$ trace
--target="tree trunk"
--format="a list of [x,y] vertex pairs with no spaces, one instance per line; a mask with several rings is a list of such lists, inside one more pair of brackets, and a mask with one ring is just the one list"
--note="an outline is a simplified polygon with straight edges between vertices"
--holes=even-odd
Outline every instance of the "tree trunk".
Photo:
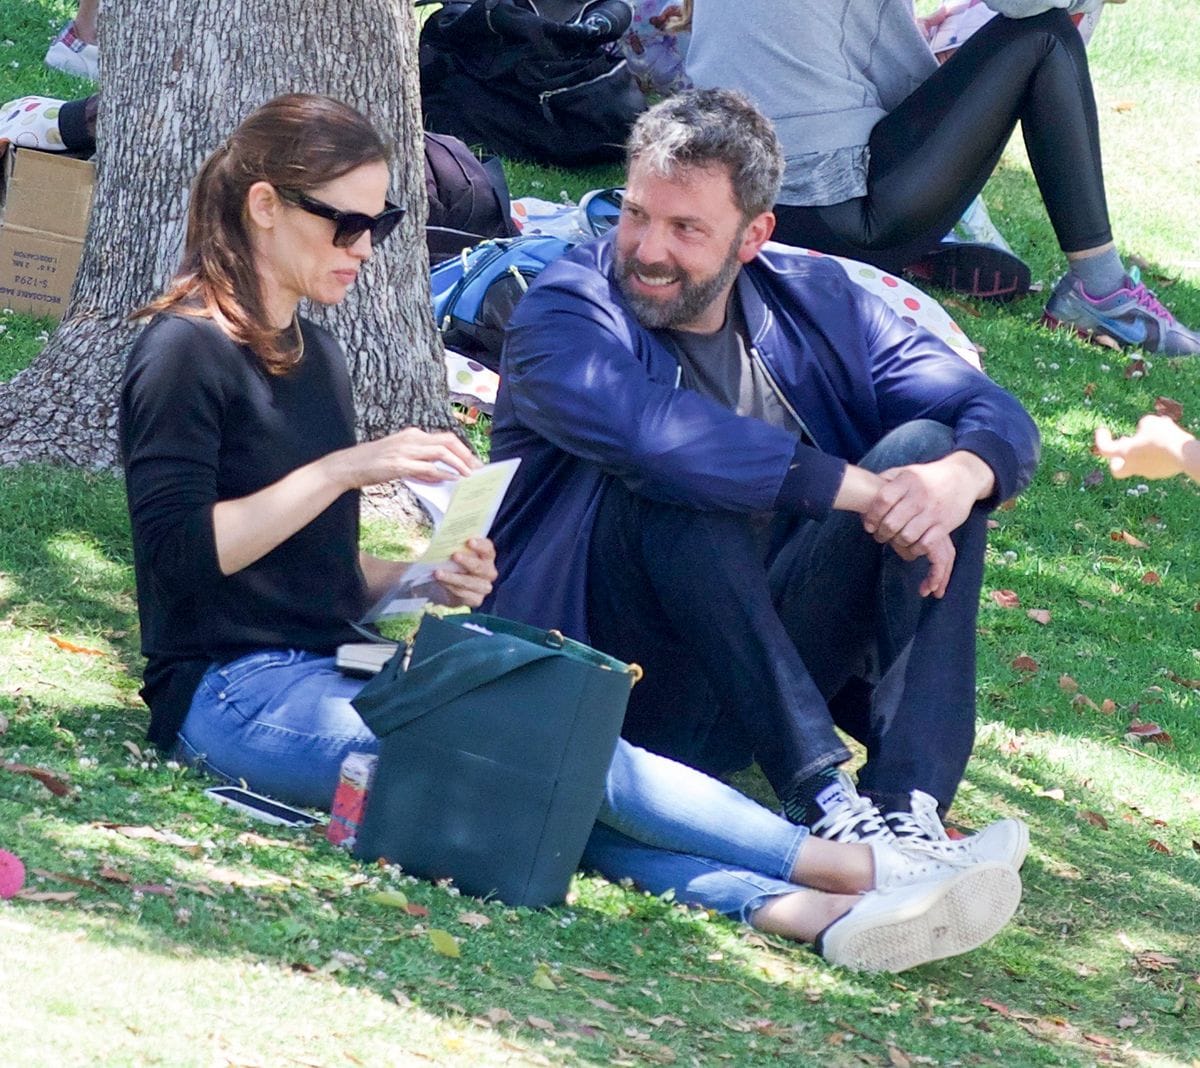
[[440,339],[432,322],[423,228],[426,215],[414,11],[409,0],[105,0],[102,12],[102,97],[98,123],[97,183],[83,258],[66,317],[35,362],[0,388],[0,462],[46,460],[96,467],[116,464],[118,391],[126,354],[138,328],[127,323],[127,314],[161,291],[180,260],[190,182],[203,159],[254,107],[283,92],[304,91],[331,94],[362,110],[395,148],[393,191],[411,212],[389,243],[367,263],[349,297],[337,308],[310,307],[308,313],[342,341],[350,361],[362,435],[371,437],[412,424],[430,427],[450,425]]

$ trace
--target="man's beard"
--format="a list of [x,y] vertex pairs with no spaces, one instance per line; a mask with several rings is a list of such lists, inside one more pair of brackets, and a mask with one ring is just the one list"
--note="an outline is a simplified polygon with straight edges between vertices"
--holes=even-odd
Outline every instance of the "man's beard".
[[[622,293],[642,325],[650,329],[671,329],[686,325],[700,317],[736,276],[742,265],[737,256],[740,240],[733,244],[725,261],[714,275],[697,281],[684,272],[658,267],[647,268],[634,257],[624,258],[617,254],[617,280]],[[672,299],[657,299],[633,290],[629,280],[635,272],[649,278],[678,277],[679,293]]]

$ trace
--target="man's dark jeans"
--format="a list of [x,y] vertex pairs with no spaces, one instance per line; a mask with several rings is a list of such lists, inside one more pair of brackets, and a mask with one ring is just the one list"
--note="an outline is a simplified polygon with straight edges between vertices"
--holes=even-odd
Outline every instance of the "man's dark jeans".
[[[765,555],[752,518],[742,514],[700,511],[638,497],[615,480],[605,493],[591,540],[588,588],[589,631],[596,647],[645,668],[645,677],[633,690],[623,733],[632,742],[719,775],[757,760],[777,794],[785,797],[796,782],[849,758],[834,723],[867,746],[868,760],[858,776],[859,788],[887,810],[907,798],[911,788],[924,789],[947,810],[969,759],[974,737],[975,624],[986,540],[986,512],[977,506],[953,536],[958,556],[943,599],[919,596],[926,561],[907,562],[866,534],[855,513],[835,512],[822,521],[774,520],[775,550]],[[937,459],[952,450],[952,432],[942,424],[918,420],[892,431],[859,464],[874,471]]]

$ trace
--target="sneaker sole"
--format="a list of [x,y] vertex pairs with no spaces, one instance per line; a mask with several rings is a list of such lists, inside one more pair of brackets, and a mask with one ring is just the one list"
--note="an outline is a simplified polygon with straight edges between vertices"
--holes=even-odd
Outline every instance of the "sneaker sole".
[[1003,928],[1015,912],[1021,897],[1021,881],[1014,869],[994,861],[969,868],[941,882],[929,884],[929,895],[900,902],[894,911],[874,910],[864,915],[856,926],[853,910],[830,929],[820,949],[829,962],[864,972],[901,972],[923,964],[968,952],[984,944]]
[[1029,293],[1032,272],[1019,258],[1000,249],[976,243],[963,242],[943,244],[926,255],[903,273],[920,281],[967,296],[999,303],[1008,303]]
[[1091,331],[1071,323],[1062,322],[1047,311],[1042,315],[1042,323],[1052,329],[1066,329],[1072,331],[1077,337],[1095,344],[1120,352],[1137,347],[1123,344],[1109,334],[1098,331]]

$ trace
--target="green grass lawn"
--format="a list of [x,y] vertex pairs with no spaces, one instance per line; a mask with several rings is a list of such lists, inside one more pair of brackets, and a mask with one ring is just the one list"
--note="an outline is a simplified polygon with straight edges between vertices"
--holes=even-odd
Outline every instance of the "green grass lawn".
[[[594,878],[577,878],[568,905],[539,913],[475,901],[385,868],[357,864],[313,834],[257,826],[206,801],[201,780],[145,747],[134,591],[122,487],[114,475],[32,468],[0,470],[0,761],[48,769],[67,789],[60,797],[32,777],[0,768],[0,845],[24,858],[36,898],[0,902],[0,1012],[5,1062],[13,1065],[754,1064],[872,1065],[951,1064],[1186,1066],[1200,1050],[1200,490],[1183,483],[1114,483],[1088,451],[1096,424],[1126,430],[1161,397],[1174,398],[1194,429],[1200,404],[1197,364],[1154,360],[1140,364],[1039,327],[1036,294],[1005,311],[953,302],[949,310],[983,347],[987,371],[1023,399],[1043,431],[1044,461],[1032,489],[995,517],[979,622],[979,743],[953,815],[967,827],[1010,814],[1032,824],[1024,902],[1013,923],[983,951],[894,977],[866,977],[827,967],[808,951]],[[1108,9],[1091,50],[1118,243],[1147,262],[1147,273],[1184,320],[1200,324],[1200,137],[1193,101],[1200,93],[1195,2],[1139,1]],[[72,96],[86,85],[41,69],[41,52],[71,6],[64,2],[0,0],[0,101],[31,91]],[[1013,144],[987,193],[994,219],[1048,287],[1063,269],[1019,143]],[[34,359],[51,325],[0,312],[0,379]],[[615,180],[611,171],[572,175],[514,166],[513,190],[553,199]],[[367,532],[374,544],[396,544],[397,534],[377,520]],[[1157,742],[1131,737],[1133,723],[1159,725]],[[435,930],[455,937],[458,956],[442,955]]]

